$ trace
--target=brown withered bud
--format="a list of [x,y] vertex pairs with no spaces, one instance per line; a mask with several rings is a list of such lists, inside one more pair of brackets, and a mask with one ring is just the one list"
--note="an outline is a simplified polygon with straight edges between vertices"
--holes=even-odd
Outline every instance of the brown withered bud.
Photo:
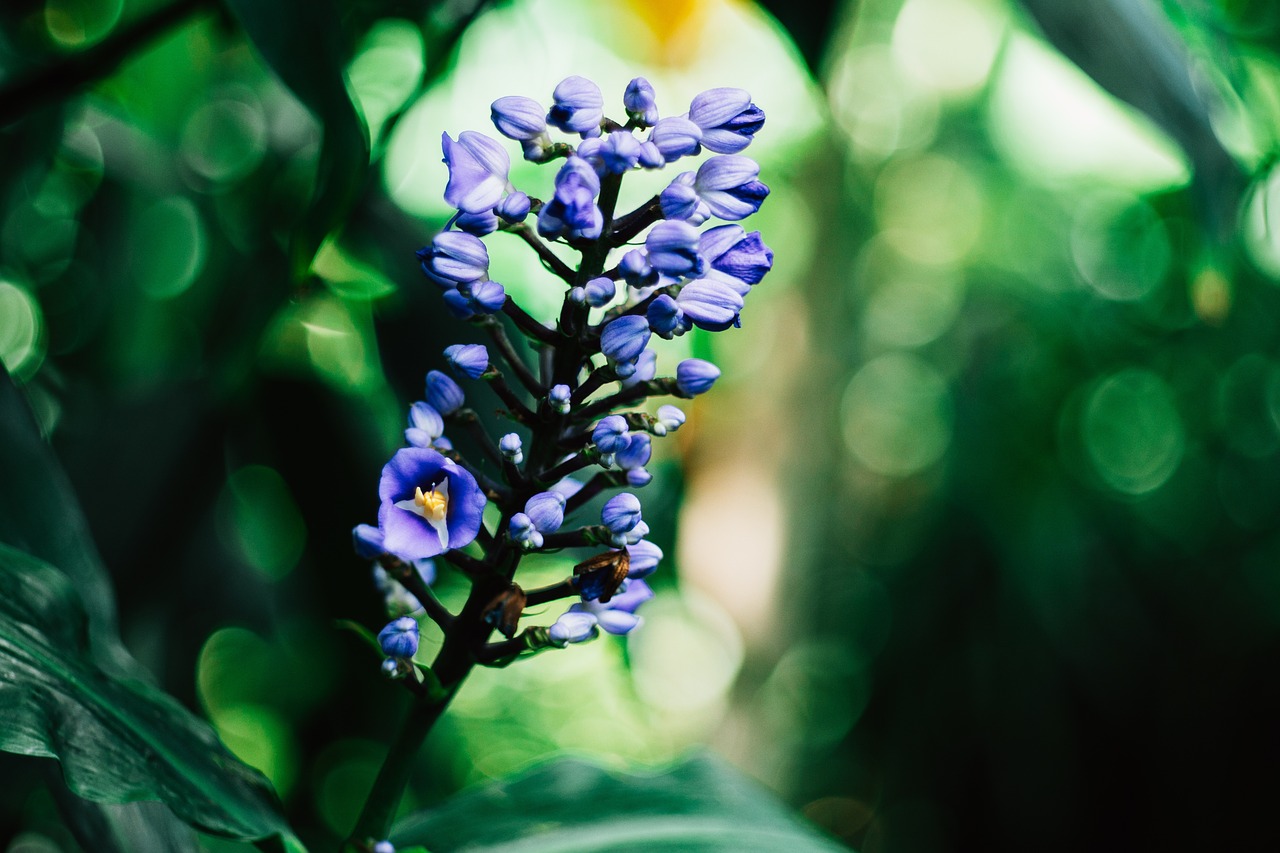
[[488,604],[483,612],[483,618],[508,639],[513,637],[526,604],[526,595],[520,586],[513,583],[508,588],[498,595]]
[[629,553],[624,549],[603,552],[585,560],[574,567],[574,584],[586,599],[607,603],[618,589],[627,576],[630,566]]

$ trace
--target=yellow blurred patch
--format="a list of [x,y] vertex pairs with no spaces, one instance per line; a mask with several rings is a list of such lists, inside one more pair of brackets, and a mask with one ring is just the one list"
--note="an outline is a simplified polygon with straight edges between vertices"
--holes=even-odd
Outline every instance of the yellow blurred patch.
[[627,0],[624,5],[651,33],[658,51],[657,58],[665,65],[675,65],[686,64],[692,53],[704,39],[707,22],[724,7],[731,4],[732,0]]

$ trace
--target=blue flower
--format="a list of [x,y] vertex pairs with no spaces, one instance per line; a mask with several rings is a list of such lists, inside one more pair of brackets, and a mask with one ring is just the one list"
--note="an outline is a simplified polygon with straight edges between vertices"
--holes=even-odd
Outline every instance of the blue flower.
[[597,239],[603,230],[603,215],[594,200],[600,189],[599,177],[587,161],[577,156],[570,156],[555,177],[555,189],[552,199],[545,204],[539,214],[537,227],[540,235],[553,239],[564,236],[575,238]]
[[427,403],[419,401],[414,403],[410,408],[409,417],[409,426],[404,433],[406,442],[413,446],[420,447],[432,447],[444,434],[444,424],[442,416],[434,407]]
[[698,251],[698,233],[696,228],[686,222],[675,220],[665,220],[656,224],[647,235],[645,243],[648,263],[656,270],[674,278],[699,277],[705,273],[706,267],[705,261]]
[[756,212],[769,193],[768,187],[756,179],[759,172],[759,165],[749,158],[736,155],[723,155],[707,159],[698,170],[692,187],[714,216],[731,221],[740,220]]
[[584,298],[587,304],[593,307],[603,307],[613,300],[616,294],[616,285],[614,281],[606,277],[598,277],[590,280],[584,285]]
[[640,578],[645,577],[654,572],[663,557],[663,552],[658,546],[646,540],[642,540],[633,544],[627,545],[626,549],[630,557],[628,578]]
[[652,477],[645,468],[651,457],[651,440],[649,436],[644,434],[631,434],[627,447],[616,454],[615,463],[625,472],[629,483],[636,488],[641,487],[651,481]]
[[488,273],[489,259],[486,247],[480,239],[464,232],[446,231],[435,236],[430,247],[424,247],[417,252],[424,274],[446,288],[455,288],[460,284],[466,284],[484,279]]
[[632,494],[624,492],[615,496],[606,502],[601,512],[601,522],[612,534],[624,534],[633,530],[641,521],[641,508],[640,501]]
[[666,162],[671,162],[684,156],[694,156],[701,152],[702,129],[688,119],[681,117],[668,117],[660,120],[651,129],[648,140],[656,146],[663,156]]
[[571,609],[560,616],[550,628],[548,632],[550,639],[560,646],[587,641],[598,636],[597,620],[593,614]]
[[567,414],[570,410],[572,393],[568,385],[558,384],[551,388],[548,395],[548,402],[553,411],[559,414]]
[[592,164],[599,173],[622,174],[634,168],[639,162],[642,152],[642,144],[627,130],[611,131],[604,139],[588,139],[579,146],[577,154]]
[[572,614],[591,615],[599,627],[609,633],[617,635],[624,635],[629,633],[640,625],[643,621],[634,613],[640,606],[653,597],[653,592],[643,580],[636,579],[625,581],[621,591],[610,598],[607,603],[591,600],[585,600],[571,606],[569,611],[560,618],[564,620]]
[[742,296],[729,286],[715,279],[703,278],[691,282],[682,288],[676,299],[684,319],[707,331],[719,331],[738,325],[739,313],[744,305]]
[[646,317],[635,315],[625,315],[606,324],[600,338],[601,352],[612,362],[619,377],[625,377],[634,372],[635,360],[646,347],[651,334]]
[[720,370],[713,364],[701,359],[694,358],[681,361],[677,366],[676,375],[676,386],[681,395],[691,397],[704,393],[709,390],[720,375]]
[[495,209],[496,213],[506,221],[514,223],[524,222],[531,208],[531,201],[528,195],[520,191],[516,191],[509,194],[500,201]]
[[512,541],[520,544],[529,550],[541,548],[544,540],[533,521],[525,512],[518,512],[511,517],[508,527],[509,535]]
[[480,237],[494,232],[498,228],[499,222],[497,215],[491,209],[478,213],[464,213],[459,215],[453,223],[460,230]]
[[495,281],[488,279],[472,285],[469,300],[469,306],[475,313],[486,314],[491,314],[502,310],[507,297],[503,286]]
[[465,396],[460,386],[452,379],[440,371],[432,370],[426,375],[426,397],[429,404],[442,415],[452,414],[464,404]]
[[592,440],[594,445],[602,454],[611,455],[625,449],[629,441],[629,429],[626,419],[619,415],[610,415],[601,419],[594,428],[592,432]]
[[660,275],[649,263],[645,252],[638,249],[632,249],[625,253],[619,265],[619,272],[629,286],[636,288],[643,288],[657,283]]
[[433,449],[411,447],[400,449],[384,467],[379,486],[380,506],[377,524],[384,534],[384,544],[388,552],[407,560],[431,558],[452,548],[460,548],[471,542],[478,533],[486,498],[471,474]]
[[628,388],[641,382],[652,380],[656,375],[657,370],[656,359],[656,353],[650,349],[645,349],[636,359],[631,375],[622,379],[620,383],[623,388]]
[[722,154],[732,154],[742,150],[750,144],[755,133],[762,129],[765,119],[763,111],[751,102],[751,96],[746,90],[735,88],[718,88],[702,92],[693,99],[687,118],[702,130],[702,144],[711,151]]
[[710,207],[699,195],[694,185],[695,177],[694,172],[685,172],[678,176],[659,194],[660,207],[665,218],[688,221],[692,225],[699,225],[707,220],[711,214]]
[[391,658],[410,659],[415,655],[418,649],[420,632],[418,622],[411,617],[405,616],[388,623],[380,632],[377,638],[384,654]]
[[623,101],[628,117],[640,125],[649,126],[656,124],[660,120],[656,104],[656,94],[651,84],[644,77],[638,77],[629,82],[624,93]]
[[655,434],[664,435],[670,432],[674,432],[685,423],[686,418],[682,410],[678,406],[668,404],[659,407],[656,414],[657,420],[654,427],[661,427],[664,432],[658,433],[655,428]]
[[546,121],[566,133],[577,133],[585,137],[599,135],[603,114],[604,98],[599,88],[594,82],[579,76],[571,76],[560,82],[553,93],[554,104],[546,116]]
[[464,212],[474,214],[490,210],[499,202],[508,187],[509,157],[502,145],[478,132],[464,131],[456,142],[446,133],[442,135],[443,158],[449,169],[449,179],[444,195],[446,202]]
[[762,240],[758,231],[748,234],[739,226],[730,224],[711,228],[701,234],[699,249],[713,269],[752,285],[758,284],[771,269],[773,262],[773,252]]
[[547,491],[532,496],[525,504],[524,513],[540,533],[551,533],[559,529],[563,522],[566,499],[559,492]]
[[453,370],[460,376],[466,376],[472,379],[478,379],[489,368],[489,355],[485,346],[477,344],[461,344],[448,346],[444,351],[445,356]]
[[495,126],[500,133],[510,139],[523,142],[547,137],[547,127],[543,107],[534,99],[521,96],[507,96],[495,100],[491,105],[491,118]]
[[647,320],[652,331],[662,337],[668,339],[685,331],[684,317],[682,309],[675,299],[665,293],[657,296],[649,305],[646,315]]
[[501,437],[498,443],[499,450],[503,457],[513,463],[518,465],[523,461],[522,442],[520,436],[515,433],[507,433]]
[[659,169],[664,167],[666,163],[666,158],[657,144],[650,140],[646,140],[640,144],[640,148],[638,160],[639,165],[645,169]]

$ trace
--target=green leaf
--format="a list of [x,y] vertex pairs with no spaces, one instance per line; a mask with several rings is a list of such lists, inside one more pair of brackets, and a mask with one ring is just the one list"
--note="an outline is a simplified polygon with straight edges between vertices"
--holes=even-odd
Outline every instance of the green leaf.
[[369,161],[370,145],[365,125],[349,96],[343,75],[348,50],[342,39],[345,28],[333,0],[224,0],[226,4],[267,64],[323,125],[323,137],[314,198],[301,226],[294,232],[290,255],[295,279],[305,277],[322,242],[343,219],[359,192]]
[[60,760],[69,789],[88,800],[113,803],[160,799],[188,823],[214,833],[241,839],[258,839],[278,834],[289,844],[297,844],[281,816],[274,794],[265,778],[233,757],[205,724],[167,695],[142,682],[110,677],[89,660],[87,614],[68,577],[45,562],[0,543],[0,721],[0,750]]
[[533,769],[510,780],[465,792],[436,809],[406,818],[393,833],[397,845],[420,843],[437,853],[500,851],[504,853],[621,853],[625,851],[662,851],[746,853],[831,853],[847,849],[804,824],[761,787],[712,757],[697,757],[655,774],[622,774],[579,760],[561,760]]

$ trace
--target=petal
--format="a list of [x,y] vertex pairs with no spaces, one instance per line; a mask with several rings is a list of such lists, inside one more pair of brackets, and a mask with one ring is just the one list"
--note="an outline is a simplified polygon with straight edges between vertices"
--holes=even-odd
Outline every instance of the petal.
[[691,103],[688,118],[693,122],[705,130],[716,127],[728,121],[749,107],[751,100],[751,94],[742,88],[723,87],[705,91],[697,95]]

